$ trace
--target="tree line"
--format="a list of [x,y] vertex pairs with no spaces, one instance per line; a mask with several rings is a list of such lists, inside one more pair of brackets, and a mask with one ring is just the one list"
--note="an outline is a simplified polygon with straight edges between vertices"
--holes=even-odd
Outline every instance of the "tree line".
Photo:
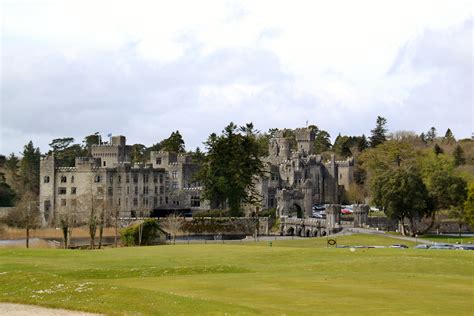
[[[472,195],[474,179],[474,145],[472,139],[456,140],[449,128],[443,136],[439,137],[434,127],[420,135],[407,131],[388,132],[386,119],[379,116],[369,136],[356,136],[338,135],[332,144],[330,134],[314,125],[307,126],[315,133],[314,149],[326,158],[333,154],[340,158],[355,157],[354,175],[355,181],[344,196],[345,202],[359,203],[368,202],[381,208],[389,217],[399,220],[403,231],[405,221],[409,222],[409,232],[413,234],[419,232],[420,220],[430,219],[434,226],[437,215],[443,210],[448,210],[450,215],[461,223],[472,224]],[[242,216],[242,203],[257,204],[260,198],[254,187],[256,178],[265,174],[263,159],[268,153],[269,140],[280,130],[274,128],[261,133],[250,123],[240,126],[230,123],[220,134],[212,133],[204,143],[205,151],[199,149],[188,151],[202,167],[195,178],[204,185],[204,198],[209,200],[214,208],[228,208],[232,216]],[[4,206],[21,205],[22,196],[37,196],[39,191],[39,164],[41,154],[31,141],[24,148],[21,159],[14,154],[0,158],[3,173],[0,184],[0,203]],[[92,145],[104,143],[99,132],[85,137],[82,144],[75,144],[71,137],[53,139],[48,154],[54,153],[59,166],[73,166],[76,156],[90,156]],[[185,143],[179,131],[175,131],[168,137],[148,147],[142,144],[132,144],[131,162],[140,163],[148,160],[151,151],[163,150],[181,153],[186,153]],[[291,129],[282,129],[283,135],[289,139],[291,149],[296,149],[295,131]]]

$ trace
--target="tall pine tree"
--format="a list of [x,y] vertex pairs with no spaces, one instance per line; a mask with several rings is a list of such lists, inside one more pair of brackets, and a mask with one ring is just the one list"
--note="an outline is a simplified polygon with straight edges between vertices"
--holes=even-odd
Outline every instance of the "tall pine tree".
[[387,122],[386,118],[379,116],[378,115],[375,128],[371,130],[371,135],[369,138],[371,148],[374,148],[379,145],[386,141],[386,136],[387,130],[385,126],[386,126]]

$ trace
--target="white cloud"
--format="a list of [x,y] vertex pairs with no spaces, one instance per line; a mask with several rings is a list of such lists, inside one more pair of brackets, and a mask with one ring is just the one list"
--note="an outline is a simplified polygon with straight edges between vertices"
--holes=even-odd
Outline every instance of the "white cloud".
[[231,120],[241,124],[252,120],[259,129],[302,126],[308,120],[335,135],[369,133],[377,115],[387,116],[390,129],[412,129],[420,132],[435,124],[440,130],[451,126],[456,136],[469,137],[473,124],[462,113],[472,111],[472,6],[469,1],[356,1],[297,1],[291,2],[259,1],[215,1],[99,1],[2,1],[1,135],[0,153],[20,150],[23,143],[30,139],[41,144],[43,151],[51,138],[70,135],[79,138],[96,130],[126,134],[132,142],[154,143],[177,129],[182,131],[190,148],[200,145],[211,132],[218,132]]

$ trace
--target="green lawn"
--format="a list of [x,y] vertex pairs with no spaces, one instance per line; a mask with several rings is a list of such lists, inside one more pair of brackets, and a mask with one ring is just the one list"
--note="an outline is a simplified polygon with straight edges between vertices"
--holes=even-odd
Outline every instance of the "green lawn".
[[[474,251],[446,251],[407,249],[357,249],[353,252],[349,249],[326,248],[326,237],[299,240],[273,241],[271,248],[268,242],[221,244],[170,245],[151,247],[108,249],[92,251],[41,249],[0,249],[0,301],[24,303],[112,314],[179,314],[244,315],[251,314],[286,315],[318,314],[363,315],[397,315],[401,314],[424,315],[472,315],[474,291]],[[389,245],[397,242],[392,238],[368,235],[337,237],[338,244],[353,245]]]

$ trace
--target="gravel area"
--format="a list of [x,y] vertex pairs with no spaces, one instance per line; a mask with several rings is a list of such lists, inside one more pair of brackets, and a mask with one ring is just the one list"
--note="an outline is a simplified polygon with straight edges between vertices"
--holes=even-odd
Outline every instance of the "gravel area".
[[98,315],[100,314],[95,314],[77,311],[73,311],[69,310],[48,308],[31,305],[18,304],[4,303],[0,303],[0,315],[19,316],[28,316],[32,315],[39,316],[57,316],[61,315],[72,316],[87,316]]

